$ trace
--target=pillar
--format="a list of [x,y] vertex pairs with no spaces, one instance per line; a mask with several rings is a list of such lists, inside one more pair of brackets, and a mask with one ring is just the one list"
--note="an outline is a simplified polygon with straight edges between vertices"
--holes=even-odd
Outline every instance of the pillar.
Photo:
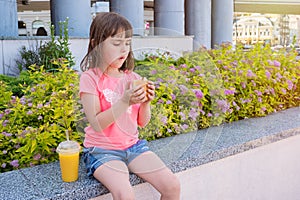
[[154,0],[154,20],[155,34],[158,35],[184,35],[184,0]]
[[186,35],[193,35],[194,37],[194,50],[198,50],[200,46],[205,46],[206,48],[210,48],[211,46],[211,0],[186,0],[185,3],[185,29]]
[[234,4],[233,0],[212,0],[212,47],[216,46],[214,45],[219,45],[225,42],[229,42],[232,43],[233,27],[233,12]]
[[91,15],[90,0],[83,0],[77,1],[74,4],[74,0],[50,0],[51,12],[51,19],[52,23],[55,27],[55,34],[58,35],[59,31],[59,22],[63,22],[64,20],[65,22],[68,17],[68,26],[69,36],[86,37],[90,36],[89,35],[89,29],[91,21]]
[[128,20],[131,24],[133,28],[133,34],[136,35],[144,35],[144,0],[126,0],[128,1],[122,0],[110,0],[110,11],[118,13],[128,19]]
[[17,7],[17,1],[15,0],[0,0],[0,20],[1,18],[0,27],[0,36],[2,36],[9,37],[9,36],[13,37],[17,37],[18,35],[18,26]]

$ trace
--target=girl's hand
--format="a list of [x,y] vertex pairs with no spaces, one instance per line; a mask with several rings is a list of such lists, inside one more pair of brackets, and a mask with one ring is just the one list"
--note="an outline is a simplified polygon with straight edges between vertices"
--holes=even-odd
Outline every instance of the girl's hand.
[[155,86],[153,82],[152,81],[148,81],[147,86],[147,97],[145,102],[149,102],[153,100],[155,97]]
[[129,87],[129,84],[127,88],[125,91],[123,96],[121,100],[124,102],[128,103],[130,105],[141,103],[145,102],[147,100],[146,91],[144,90],[144,86],[140,85],[141,86]]

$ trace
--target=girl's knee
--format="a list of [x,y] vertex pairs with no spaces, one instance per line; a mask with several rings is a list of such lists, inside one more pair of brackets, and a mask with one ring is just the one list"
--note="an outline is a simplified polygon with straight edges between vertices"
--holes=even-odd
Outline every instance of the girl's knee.
[[134,193],[132,188],[130,189],[123,189],[112,191],[111,192],[112,195],[114,200],[116,199],[117,200],[134,200],[135,198]]
[[179,194],[180,192],[180,188],[181,188],[179,179],[178,179],[176,175],[173,174],[169,179],[166,184],[163,191],[161,192],[167,194],[169,195],[170,194]]
[[181,188],[180,183],[180,182],[177,176],[173,175],[172,181],[171,182],[171,186],[172,190],[176,191],[180,191],[180,186]]

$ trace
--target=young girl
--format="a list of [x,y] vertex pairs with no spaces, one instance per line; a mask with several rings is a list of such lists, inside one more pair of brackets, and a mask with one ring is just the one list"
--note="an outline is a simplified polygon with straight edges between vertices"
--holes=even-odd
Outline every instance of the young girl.
[[138,126],[145,127],[151,119],[150,101],[154,99],[155,89],[153,82],[147,81],[147,91],[144,90],[144,86],[133,86],[133,81],[141,78],[137,73],[133,72],[134,63],[131,49],[132,27],[128,21],[123,17],[115,13],[110,12],[98,14],[93,21],[90,28],[90,39],[87,53],[81,63],[81,68],[83,72],[80,78],[80,96],[85,114],[89,122],[89,126],[85,128],[84,151],[83,157],[87,167],[88,175],[92,175],[105,186],[106,186],[111,193],[114,200],[121,199],[127,200],[134,199],[134,195],[132,187],[129,180],[129,172],[132,172],[146,181],[159,191],[163,200],[180,200],[180,184],[176,176],[165,165],[157,155],[148,149],[146,140],[139,140],[138,135]]

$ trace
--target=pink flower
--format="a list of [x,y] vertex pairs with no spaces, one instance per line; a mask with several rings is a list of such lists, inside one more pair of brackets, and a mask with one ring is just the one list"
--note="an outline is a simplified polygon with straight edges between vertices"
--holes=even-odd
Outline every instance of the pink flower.
[[228,111],[230,107],[229,103],[225,100],[217,100],[217,104],[219,109],[224,113]]
[[11,114],[11,110],[9,109],[5,109],[5,113],[7,116],[10,112]]
[[190,68],[189,72],[190,71],[192,73],[194,73],[196,71],[195,68]]
[[14,167],[18,167],[19,165],[18,161],[19,162],[18,160],[14,160],[10,162],[10,165]]
[[258,102],[262,103],[260,102],[262,102],[262,98],[260,96],[258,99]]
[[268,60],[268,64],[270,65],[274,65],[274,62],[270,60]]
[[174,95],[173,93],[171,94],[172,100],[175,100],[176,99],[176,95]]
[[280,79],[284,77],[278,72],[277,71],[276,75],[278,79]]
[[34,161],[35,160],[40,160],[41,156],[39,153],[33,156]]
[[273,63],[275,67],[280,67],[281,65],[281,63],[279,61],[275,60],[274,59]]
[[194,68],[199,71],[200,69],[201,71],[201,67],[199,66],[195,66]]
[[195,121],[197,119],[198,115],[198,113],[196,109],[194,108],[192,108],[189,113],[189,117],[193,119]]
[[184,85],[179,85],[178,87],[180,88],[182,96],[183,95],[188,91],[188,88]]
[[268,80],[269,78],[270,80],[271,74],[267,69],[265,73]]
[[175,70],[176,69],[175,66],[171,65],[173,66],[169,66],[169,69]]
[[179,113],[179,114],[182,120],[186,120],[186,115],[182,112]]
[[254,91],[258,96],[262,96],[262,92],[258,90],[254,90]]
[[254,77],[255,77],[255,73],[251,72],[253,71],[249,69],[247,73],[247,77],[251,78]]
[[291,80],[287,80],[288,88],[288,90],[292,90],[294,85],[292,81]]
[[33,114],[33,113],[30,109],[27,113],[27,115],[29,115]]
[[234,95],[235,91],[235,88],[231,88],[229,89],[225,89],[225,92],[224,90],[225,95]]
[[180,126],[182,130],[186,130],[189,126],[186,124],[184,124]]
[[4,131],[5,132],[2,132],[3,135],[7,137],[9,137],[13,135],[10,133],[8,133]]
[[244,82],[242,82],[241,85],[244,90],[246,87],[246,83]]
[[195,94],[198,99],[202,99],[204,96],[204,95],[200,89],[193,89],[194,94]]

